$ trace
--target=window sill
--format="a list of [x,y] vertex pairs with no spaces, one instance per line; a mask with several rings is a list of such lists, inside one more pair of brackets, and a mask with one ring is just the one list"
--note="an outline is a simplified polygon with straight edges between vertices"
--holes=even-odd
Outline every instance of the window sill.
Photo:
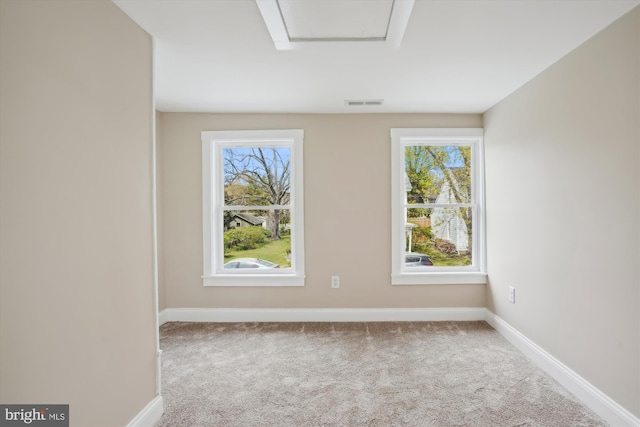
[[245,287],[249,286],[260,287],[280,287],[301,286],[305,285],[305,275],[278,275],[274,274],[258,276],[254,274],[249,275],[245,274],[219,274],[221,275],[203,277],[203,286],[233,287],[236,286]]
[[449,284],[486,284],[488,274],[480,272],[452,272],[426,273],[422,272],[420,273],[410,273],[392,274],[392,285],[426,285]]

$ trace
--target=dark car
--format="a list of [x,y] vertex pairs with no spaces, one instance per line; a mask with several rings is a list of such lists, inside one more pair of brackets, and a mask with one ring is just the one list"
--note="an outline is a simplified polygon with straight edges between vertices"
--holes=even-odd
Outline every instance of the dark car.
[[406,253],[405,256],[405,267],[433,266],[433,262],[431,260],[428,255],[417,253]]

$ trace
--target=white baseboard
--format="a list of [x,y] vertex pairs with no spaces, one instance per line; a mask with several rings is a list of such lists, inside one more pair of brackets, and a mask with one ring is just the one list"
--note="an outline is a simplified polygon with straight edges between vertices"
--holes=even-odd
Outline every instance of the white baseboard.
[[575,395],[578,399],[612,426],[619,427],[640,427],[640,420],[628,411],[561,362],[496,315],[487,308],[485,320],[498,332],[529,358],[538,365],[569,391]]
[[163,399],[161,395],[158,395],[143,408],[143,410],[136,415],[127,425],[127,427],[153,427],[161,418],[164,412]]
[[172,310],[170,309],[164,309],[158,313],[158,322],[159,326],[161,326],[169,321],[168,316],[169,310]]
[[356,308],[272,309],[200,308],[171,308],[163,310],[159,315],[161,325],[170,321],[195,322],[346,322],[399,321],[474,321],[485,320],[485,308],[469,307],[471,308]]

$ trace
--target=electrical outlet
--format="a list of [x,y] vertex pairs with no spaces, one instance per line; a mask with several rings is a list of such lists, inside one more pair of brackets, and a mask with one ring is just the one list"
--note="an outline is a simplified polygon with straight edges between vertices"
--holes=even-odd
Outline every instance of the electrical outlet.
[[509,287],[509,302],[515,304],[515,288],[510,286]]
[[339,288],[340,286],[340,277],[338,276],[331,276],[331,287],[335,289]]

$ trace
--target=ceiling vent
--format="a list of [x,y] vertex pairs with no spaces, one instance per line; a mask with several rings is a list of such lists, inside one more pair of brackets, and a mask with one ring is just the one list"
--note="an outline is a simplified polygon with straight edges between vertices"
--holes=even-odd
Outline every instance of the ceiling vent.
[[386,45],[398,48],[403,37],[415,0],[337,0],[333,1],[323,0],[255,0],[277,50],[293,49],[349,43],[367,42],[371,44]]
[[383,104],[384,100],[382,99],[366,99],[362,100],[345,100],[345,105],[348,106],[378,106]]

